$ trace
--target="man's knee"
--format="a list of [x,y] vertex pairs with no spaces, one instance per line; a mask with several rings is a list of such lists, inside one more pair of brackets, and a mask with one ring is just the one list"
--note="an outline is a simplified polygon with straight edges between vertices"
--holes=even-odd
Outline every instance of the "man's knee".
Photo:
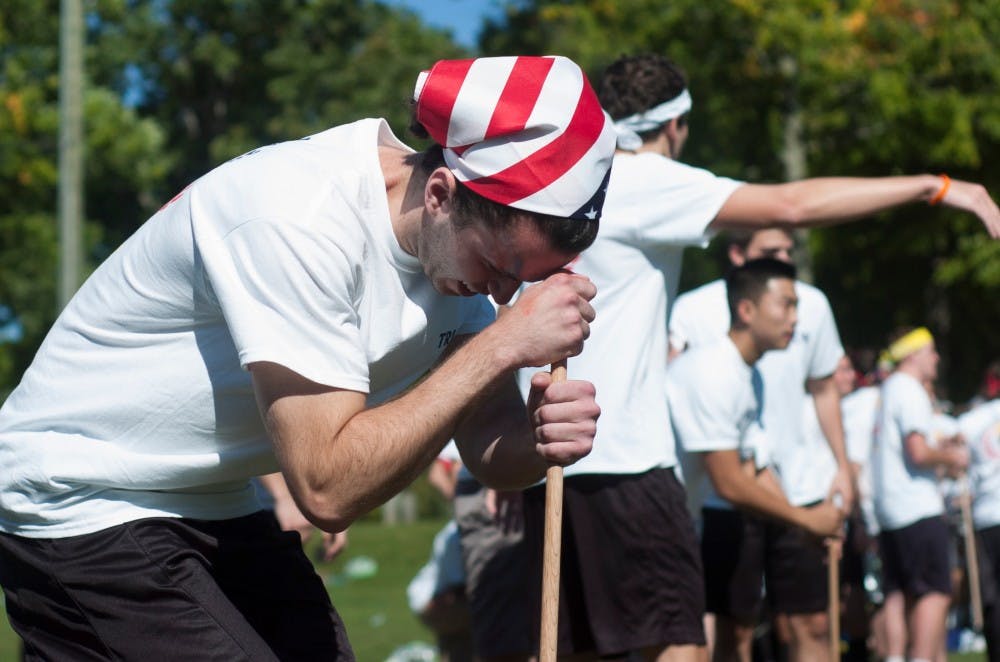
[[828,615],[824,612],[816,612],[807,614],[797,614],[789,615],[788,620],[793,639],[800,641],[810,639],[822,639],[828,636],[829,630],[829,622]]

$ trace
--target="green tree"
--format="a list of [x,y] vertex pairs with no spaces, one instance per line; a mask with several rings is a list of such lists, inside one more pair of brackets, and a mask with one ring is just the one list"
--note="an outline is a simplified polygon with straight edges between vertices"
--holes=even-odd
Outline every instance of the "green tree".
[[[1000,174],[986,167],[1000,156],[1000,55],[995,37],[1000,29],[1000,3],[965,0],[779,0],[674,1],[666,4],[649,0],[548,1],[509,2],[505,18],[487,25],[480,44],[484,53],[559,53],[575,58],[594,77],[619,54],[652,51],[668,55],[688,71],[694,100],[690,139],[683,160],[721,174],[751,181],[781,181],[787,170],[782,158],[789,116],[802,118],[802,137],[808,175],[876,175],[941,172],[983,183],[1000,194]],[[924,206],[911,206],[861,224],[809,233],[808,241],[816,283],[830,295],[846,345],[879,347],[893,326],[929,323],[939,336],[949,390],[958,399],[969,397],[986,362],[1000,355],[1000,306],[1000,249],[972,218]],[[721,271],[718,247],[708,254],[689,250],[684,284],[691,285],[690,273],[706,278]]]
[[95,72],[122,93],[136,92],[136,109],[142,116],[153,118],[167,131],[169,150],[177,166],[167,175],[161,195],[164,199],[223,161],[260,145],[296,138],[363,117],[385,116],[402,137],[408,124],[408,102],[417,73],[437,60],[464,54],[442,31],[425,28],[412,13],[361,0],[282,0],[277,2],[174,0],[152,2],[102,1],[97,34]]
[[[86,10],[85,172],[86,250],[91,269],[99,263],[175,192],[223,161],[259,145],[294,138],[366,116],[385,116],[399,135],[404,137],[409,115],[409,98],[418,71],[438,59],[466,54],[444,32],[424,27],[413,13],[362,0],[223,0],[209,3],[192,0],[88,0]],[[56,187],[59,3],[55,0],[8,0],[0,5],[0,303],[12,307],[25,328],[22,342],[0,346],[0,399],[16,384],[55,317],[56,229],[55,211]]]
[[[0,6],[0,205],[0,303],[11,307],[24,327],[24,338],[16,344],[0,344],[0,398],[17,382],[55,316],[55,279],[58,241],[55,214],[57,174],[58,108],[58,1],[40,2],[33,0],[11,0]],[[167,163],[161,154],[163,134],[152,121],[138,119],[110,89],[91,85],[85,94],[84,112],[87,129],[87,157],[86,180],[88,221],[86,230],[88,254],[95,260],[108,252],[102,241],[102,222],[141,206],[140,201],[152,182],[167,172]]]

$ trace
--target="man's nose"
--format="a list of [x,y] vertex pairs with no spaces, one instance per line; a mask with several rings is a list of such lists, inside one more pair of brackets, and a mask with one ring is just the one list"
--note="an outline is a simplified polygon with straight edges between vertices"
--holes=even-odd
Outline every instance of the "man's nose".
[[491,280],[488,284],[489,293],[496,303],[501,304],[507,304],[520,285],[520,282],[513,279],[499,279],[497,280]]

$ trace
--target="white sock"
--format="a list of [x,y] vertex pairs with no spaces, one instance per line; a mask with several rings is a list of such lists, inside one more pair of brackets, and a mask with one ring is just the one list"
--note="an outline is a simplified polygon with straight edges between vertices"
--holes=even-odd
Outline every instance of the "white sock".
[[889,656],[884,659],[884,662],[906,662],[904,656]]

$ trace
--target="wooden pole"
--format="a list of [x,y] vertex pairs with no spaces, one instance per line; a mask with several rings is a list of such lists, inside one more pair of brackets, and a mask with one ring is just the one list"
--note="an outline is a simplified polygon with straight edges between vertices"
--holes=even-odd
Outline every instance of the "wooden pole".
[[828,606],[830,661],[835,662],[840,661],[840,598],[839,561],[836,544],[829,544],[828,549],[828,585],[829,599]]
[[[540,662],[554,662],[557,658],[559,596],[562,525],[563,491],[563,471],[561,466],[550,466],[546,474],[546,489],[541,612],[541,624],[539,658]],[[551,373],[554,382],[566,381],[566,367],[565,360],[552,364]]]
[[975,534],[971,511],[971,495],[967,475],[963,475],[960,479],[962,483],[960,502],[962,514],[967,568],[967,578],[970,594],[973,629],[977,632],[982,632],[983,624],[983,612]]
[[[837,544],[829,544],[828,549],[828,610],[829,632],[829,644],[830,662],[840,662],[840,589],[839,566],[840,555]],[[843,496],[838,492],[833,495],[833,504],[839,509],[843,509]],[[846,542],[846,534],[840,541],[841,548]]]

